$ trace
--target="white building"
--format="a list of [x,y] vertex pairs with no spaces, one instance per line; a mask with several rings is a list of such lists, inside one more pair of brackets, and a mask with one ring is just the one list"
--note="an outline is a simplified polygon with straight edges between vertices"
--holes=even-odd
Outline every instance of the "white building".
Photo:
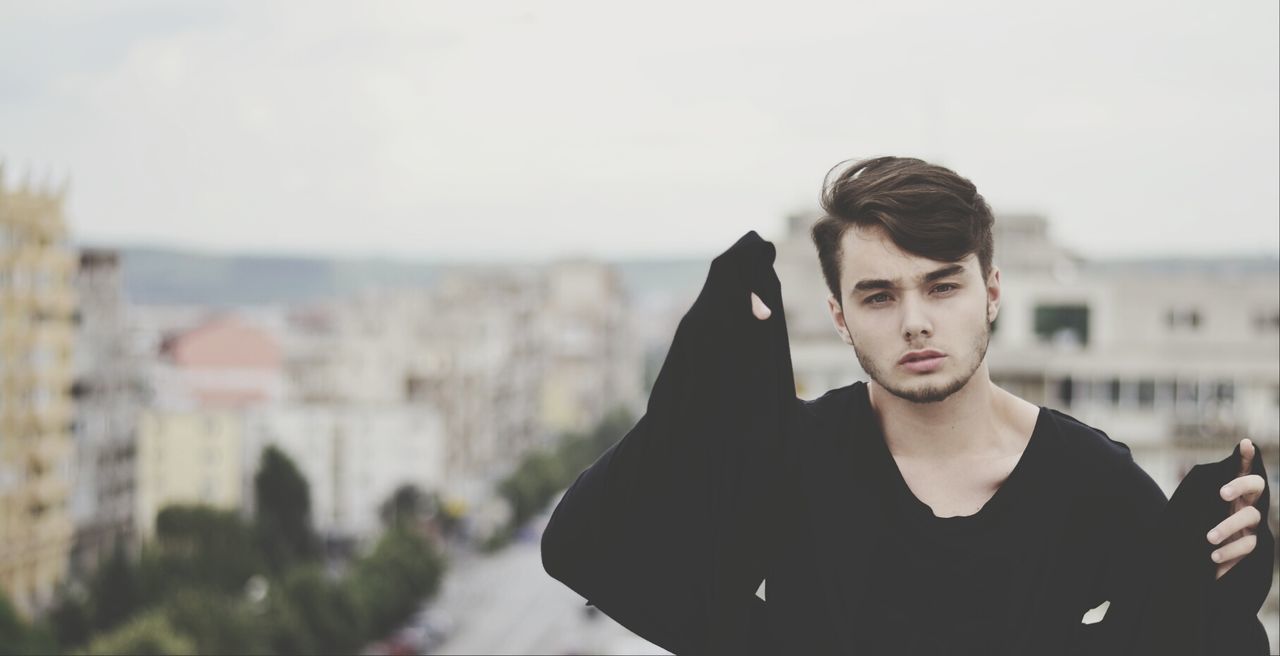
[[[528,328],[536,296],[512,287],[507,279],[476,279],[465,289],[448,280],[438,289],[373,292],[291,311],[284,336],[285,365],[290,405],[387,414],[430,413],[441,426],[432,439],[440,440],[440,474],[432,483],[454,501],[470,507],[489,495],[498,474],[536,440],[536,386],[540,371]],[[390,443],[377,443],[368,448],[382,448]]]
[[242,454],[244,446],[243,420],[239,411],[231,408],[166,409],[150,408],[142,411],[139,418],[136,456],[134,526],[135,535],[145,542],[154,536],[156,517],[163,508],[172,505],[200,504],[226,510],[243,509],[242,486]]
[[[1276,259],[1089,261],[1065,251],[1050,240],[1047,220],[1037,216],[1000,216],[996,221],[994,264],[1001,268],[1002,302],[987,358],[994,382],[1032,402],[1060,409],[1130,445],[1140,463],[1169,494],[1192,465],[1225,458],[1240,438],[1251,437],[1266,453],[1275,454],[1280,436],[1280,268]],[[787,235],[779,241],[775,268],[782,282],[798,390],[805,399],[865,377],[851,349],[838,339],[826,308],[827,291],[808,231],[814,217],[792,217]]]
[[131,332],[122,296],[118,253],[105,250],[82,250],[75,283],[80,300],[73,392],[76,403],[74,474],[70,507],[75,533],[72,555],[72,572],[87,572],[118,543],[128,548],[134,545],[133,523],[138,414],[149,393],[131,339]]
[[255,475],[260,465],[262,450],[273,444],[293,460],[309,483],[312,523],[322,536],[344,538],[367,538],[381,529],[378,509],[402,484],[413,484],[425,492],[440,491],[445,479],[445,438],[442,418],[435,408],[425,405],[381,405],[291,404],[259,407],[245,413],[243,497],[252,505]]
[[553,264],[547,271],[547,298],[540,315],[545,330],[546,372],[542,382],[542,423],[547,431],[588,430],[611,410],[621,407],[635,412],[641,405],[644,397],[644,351],[639,332],[633,328],[635,310],[628,307],[628,299],[617,272],[610,266],[590,260],[565,260]]
[[430,289],[374,292],[290,311],[283,336],[287,396],[293,404],[384,408],[393,413],[423,407],[439,413],[443,437],[442,487],[448,499],[469,509],[484,506],[497,484],[529,449],[549,445],[564,431],[588,429],[616,406],[636,407],[641,397],[643,369],[641,345],[630,335],[626,301],[615,272],[607,264],[574,259],[545,266],[472,267],[456,269]]

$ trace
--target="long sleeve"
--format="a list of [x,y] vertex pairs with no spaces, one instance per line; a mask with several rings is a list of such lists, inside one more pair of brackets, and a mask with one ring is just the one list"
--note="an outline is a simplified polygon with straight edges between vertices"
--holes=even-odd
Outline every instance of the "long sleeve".
[[[1117,555],[1105,578],[1111,605],[1101,625],[1089,629],[1089,653],[1106,654],[1264,655],[1269,651],[1268,639],[1257,615],[1272,583],[1275,542],[1265,519],[1269,508],[1269,491],[1265,488],[1256,505],[1263,518],[1256,529],[1257,543],[1254,550],[1220,579],[1215,579],[1216,566],[1208,556],[1216,547],[1206,540],[1207,531],[1228,516],[1230,506],[1217,495],[1220,488],[1237,476],[1241,457],[1238,446],[1233,454],[1220,462],[1198,465],[1189,472],[1167,503],[1161,504],[1163,495],[1140,469],[1121,487],[1125,512],[1119,515],[1122,523],[1108,528],[1117,532]],[[1252,472],[1267,479],[1260,450],[1253,460]]]
[[[796,401],[779,281],[772,269],[774,246],[751,231],[713,261],[701,293],[679,325],[643,415],[636,425],[575,480],[553,513],[541,540],[545,570],[633,632],[675,653],[767,652],[771,649],[763,601],[753,594],[763,578],[771,531],[767,518],[772,515],[782,438]],[[773,312],[769,320],[757,320],[751,312],[750,293],[755,291]]]

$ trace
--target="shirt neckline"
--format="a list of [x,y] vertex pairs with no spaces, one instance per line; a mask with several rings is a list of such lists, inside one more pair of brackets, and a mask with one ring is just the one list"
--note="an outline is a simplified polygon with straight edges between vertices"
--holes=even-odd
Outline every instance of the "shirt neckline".
[[890,483],[895,489],[892,493],[904,500],[909,509],[908,516],[917,521],[941,530],[966,530],[985,524],[987,520],[1002,513],[1009,504],[1008,498],[1014,496],[1024,476],[1022,472],[1032,466],[1027,464],[1040,449],[1039,444],[1044,439],[1040,434],[1045,430],[1048,417],[1047,407],[1040,406],[1032,433],[1017,462],[1006,479],[989,499],[974,514],[943,517],[937,516],[929,505],[920,500],[910,488],[889,449],[879,423],[870,407],[866,384],[862,382],[858,395],[859,406],[869,429],[868,437],[877,456],[889,470]]

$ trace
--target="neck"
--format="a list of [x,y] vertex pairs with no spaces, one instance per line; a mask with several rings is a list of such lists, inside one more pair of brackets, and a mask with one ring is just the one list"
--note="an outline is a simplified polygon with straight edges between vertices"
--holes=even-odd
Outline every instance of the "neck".
[[1010,448],[1016,447],[1017,436],[1010,435],[1012,395],[991,383],[985,361],[964,387],[946,399],[935,403],[915,403],[895,396],[874,381],[868,383],[869,401],[882,429],[889,450],[895,457],[931,460],[991,456],[1007,453]]

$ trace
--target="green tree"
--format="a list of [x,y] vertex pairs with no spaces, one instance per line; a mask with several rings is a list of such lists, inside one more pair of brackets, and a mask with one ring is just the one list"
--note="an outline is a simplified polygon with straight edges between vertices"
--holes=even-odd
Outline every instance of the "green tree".
[[588,461],[584,463],[575,472],[589,465],[613,444],[622,438],[636,424],[636,419],[632,413],[624,407],[619,406],[607,413],[591,432],[591,440],[594,446],[593,453]]
[[166,617],[175,631],[191,638],[198,652],[202,654],[237,654],[264,653],[266,649],[266,628],[263,619],[254,615],[249,606],[241,597],[216,592],[203,588],[184,588],[169,595],[164,606]]
[[87,591],[78,587],[63,587],[59,592],[53,607],[48,611],[47,620],[60,650],[65,652],[84,644],[93,632],[93,616]]
[[619,407],[606,414],[589,433],[565,433],[553,452],[535,451],[526,455],[514,472],[499,483],[497,491],[508,503],[513,513],[509,523],[499,528],[480,546],[483,551],[494,551],[505,546],[518,528],[546,507],[552,497],[572,483],[573,479],[627,432],[634,424],[634,417],[627,409]]
[[327,580],[318,566],[300,566],[292,569],[285,578],[282,592],[291,601],[299,621],[314,639],[328,653],[355,653],[365,641],[361,621],[360,610],[348,587]]
[[259,469],[255,476],[256,524],[265,558],[273,571],[282,572],[292,563],[313,558],[319,553],[318,540],[311,526],[309,484],[289,456],[273,446],[268,446],[263,452]]
[[438,510],[438,500],[434,495],[426,493],[414,484],[401,484],[379,508],[379,514],[384,527],[404,526],[409,527],[435,516]]
[[541,510],[555,493],[565,485],[564,480],[566,476],[563,463],[555,455],[542,451],[535,451],[527,456],[512,474],[499,484],[499,492],[508,502],[512,509],[513,516],[511,521],[513,526],[519,526]]
[[263,559],[259,552],[253,530],[235,512],[202,505],[169,505],[157,514],[155,540],[143,550],[138,570],[143,589],[142,595],[146,603],[154,603],[164,599],[175,590],[191,587],[200,587],[228,594],[239,594],[249,577],[264,570]]
[[267,628],[265,637],[271,653],[291,656],[296,655],[302,656],[321,653],[331,653],[329,647],[318,644],[297,606],[297,601],[284,594],[268,594],[264,623]]
[[111,555],[99,565],[89,582],[91,616],[93,629],[97,632],[107,631],[119,625],[142,606],[143,596],[138,571],[122,544],[117,544]]
[[437,592],[444,567],[443,558],[429,542],[416,532],[403,528],[392,528],[385,532],[370,554],[358,560],[347,583],[351,593],[360,608],[366,635],[375,636],[384,635],[409,617],[421,602]]
[[55,648],[55,640],[43,627],[35,627],[25,622],[2,591],[0,591],[0,656],[8,656],[22,654],[52,653]]
[[135,656],[176,656],[193,655],[197,653],[195,643],[190,637],[175,630],[163,610],[155,609],[139,615],[112,631],[93,640],[84,653],[89,654],[127,654]]

